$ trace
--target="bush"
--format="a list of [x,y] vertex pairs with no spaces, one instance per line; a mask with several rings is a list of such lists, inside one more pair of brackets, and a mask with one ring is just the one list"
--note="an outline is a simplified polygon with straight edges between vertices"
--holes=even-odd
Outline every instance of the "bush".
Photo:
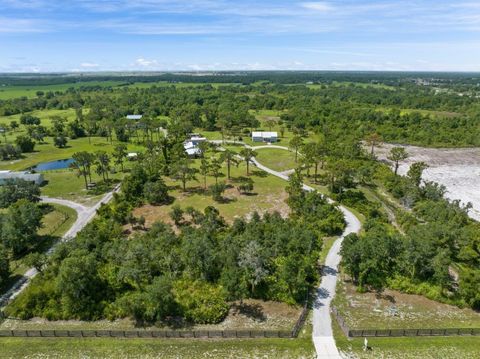
[[151,181],[145,183],[143,193],[146,200],[151,204],[156,205],[168,202],[169,197],[168,194],[168,186],[160,179],[152,183]]
[[33,141],[31,137],[23,135],[16,137],[15,143],[20,149],[22,153],[26,153],[33,152],[35,146],[35,142]]
[[174,293],[176,301],[180,307],[186,319],[199,324],[213,324],[218,323],[224,319],[228,313],[229,307],[227,303],[227,296],[224,290],[221,286],[217,286],[201,281],[178,280],[174,285]]

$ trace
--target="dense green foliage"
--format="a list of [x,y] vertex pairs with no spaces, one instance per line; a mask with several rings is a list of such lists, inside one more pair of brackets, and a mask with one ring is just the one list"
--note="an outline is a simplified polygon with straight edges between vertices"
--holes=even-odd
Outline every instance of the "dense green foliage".
[[6,213],[0,215],[0,240],[6,248],[10,250],[16,255],[17,255],[25,251],[37,242],[37,229],[41,226],[42,212],[37,205],[25,199],[20,199],[20,200],[11,205]]
[[433,299],[469,306],[476,309],[480,308],[479,284],[480,246],[479,238],[480,224],[468,217],[468,207],[462,207],[458,201],[451,202],[443,198],[446,189],[433,183],[428,182],[421,184],[418,180],[418,173],[425,165],[413,165],[408,177],[402,177],[387,173],[383,180],[385,184],[400,201],[411,208],[411,213],[406,212],[401,223],[405,233],[401,235],[390,226],[377,220],[370,221],[365,227],[366,231],[362,236],[351,235],[345,239],[342,248],[342,263],[345,270],[359,286],[363,290],[370,288],[381,289],[386,286],[411,293],[423,294]]
[[[317,280],[317,262],[321,245],[320,236],[335,234],[342,230],[344,224],[341,212],[317,194],[305,194],[304,202],[292,219],[284,219],[277,213],[260,216],[255,213],[249,222],[238,218],[230,228],[214,207],[207,207],[203,213],[188,208],[188,220],[182,210],[176,210],[175,220],[182,231],[176,235],[168,225],[156,222],[148,232],[137,232],[128,238],[122,227],[129,219],[129,199],[142,198],[151,186],[143,165],[138,164],[122,185],[126,193],[116,196],[112,203],[101,208],[96,219],[79,233],[76,240],[60,245],[49,259],[48,264],[27,290],[18,297],[8,309],[9,315],[24,318],[39,316],[54,319],[80,318],[84,319],[132,317],[139,322],[167,321],[174,316],[195,323],[216,323],[224,318],[229,308],[229,301],[247,298],[257,298],[282,301],[293,304],[303,302],[309,289]],[[307,221],[314,222],[307,227]]]
[[15,179],[13,180],[7,180],[0,188],[0,208],[6,208],[13,204],[21,199],[25,199],[30,202],[38,202],[40,199],[40,188],[35,183],[23,180],[24,179]]

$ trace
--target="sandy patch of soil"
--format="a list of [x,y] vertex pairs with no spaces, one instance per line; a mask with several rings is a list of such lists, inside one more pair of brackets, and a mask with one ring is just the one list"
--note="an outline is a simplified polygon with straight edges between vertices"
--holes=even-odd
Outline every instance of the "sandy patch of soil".
[[[428,164],[429,168],[424,171],[423,179],[436,182],[445,186],[447,190],[446,196],[450,199],[455,200],[459,200],[464,204],[471,202],[473,206],[469,213],[472,218],[480,221],[480,148],[450,149],[441,149],[425,148],[414,146],[401,146],[405,147],[410,157],[400,165],[399,174],[406,174],[409,168],[412,163],[422,161]],[[379,159],[386,160],[387,154],[394,145],[389,144],[385,144],[381,147],[376,149],[375,153]]]

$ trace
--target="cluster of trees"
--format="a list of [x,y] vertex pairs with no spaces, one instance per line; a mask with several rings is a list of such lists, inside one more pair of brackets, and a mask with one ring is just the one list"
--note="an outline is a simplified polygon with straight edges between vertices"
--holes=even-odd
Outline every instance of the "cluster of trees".
[[[451,202],[444,198],[445,188],[433,182],[422,182],[421,175],[427,164],[420,162],[412,165],[406,176],[399,176],[386,171],[380,176],[386,187],[406,208],[410,208],[411,212],[405,212],[400,217],[403,235],[385,222],[372,218],[365,224],[365,232],[361,235],[352,234],[346,238],[342,246],[342,266],[361,290],[375,289],[380,290],[386,286],[407,292],[425,295],[432,299],[444,301],[476,309],[480,309],[480,254],[478,236],[480,225],[468,217],[469,206],[464,207],[457,201]],[[398,153],[396,149],[392,154]]]
[[[178,235],[166,224],[156,222],[148,232],[138,233],[126,240],[122,226],[128,221],[133,191],[115,195],[113,202],[100,208],[97,218],[81,231],[75,240],[60,245],[49,259],[48,266],[43,267],[41,275],[8,307],[7,314],[23,318],[38,316],[54,319],[80,318],[84,319],[134,317],[138,322],[167,321],[174,316],[196,323],[214,323],[223,319],[228,311],[230,301],[257,298],[295,303],[304,301],[308,290],[317,280],[317,262],[321,245],[320,236],[333,235],[342,230],[344,224],[341,212],[316,193],[299,193],[297,184],[292,182],[290,204],[295,207],[295,216],[286,220],[277,213],[260,216],[255,212],[250,221],[238,219],[229,227],[214,207],[207,207],[203,213],[190,208],[186,217],[182,210],[174,216],[181,230]],[[140,171],[143,166],[137,166],[132,172]],[[132,173],[134,183],[139,177]],[[136,187],[132,183],[124,186]]]
[[10,273],[10,258],[24,254],[38,243],[37,231],[40,227],[43,213],[36,203],[39,199],[40,191],[37,185],[30,182],[19,179],[17,180],[9,180],[0,187],[0,208],[7,208],[7,210],[0,213],[0,288],[8,280]]

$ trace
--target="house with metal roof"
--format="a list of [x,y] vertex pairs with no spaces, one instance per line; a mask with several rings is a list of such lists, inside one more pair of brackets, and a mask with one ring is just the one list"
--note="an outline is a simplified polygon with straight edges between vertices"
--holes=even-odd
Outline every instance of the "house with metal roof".
[[255,142],[266,142],[270,143],[277,142],[278,140],[278,136],[277,132],[269,132],[253,131],[252,134],[252,141]]
[[43,175],[39,173],[33,173],[25,171],[21,172],[5,171],[0,171],[0,185],[3,185],[9,180],[21,179],[26,181],[36,183],[34,184],[40,185],[45,182]]
[[129,120],[141,120],[143,116],[141,115],[128,115],[125,117]]

